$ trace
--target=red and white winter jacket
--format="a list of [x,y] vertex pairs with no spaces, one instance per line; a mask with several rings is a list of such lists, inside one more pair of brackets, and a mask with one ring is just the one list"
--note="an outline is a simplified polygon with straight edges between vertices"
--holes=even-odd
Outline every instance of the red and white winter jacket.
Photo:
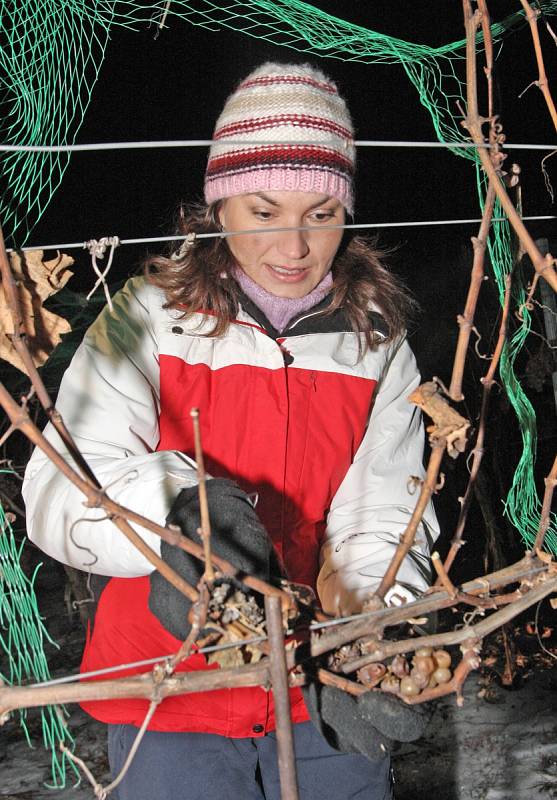
[[[423,431],[418,410],[406,399],[420,379],[406,339],[380,344],[360,357],[359,336],[352,331],[342,311],[324,315],[328,299],[290,323],[275,339],[261,314],[247,298],[225,336],[207,337],[215,318],[201,312],[185,320],[178,311],[163,309],[163,293],[140,278],[133,278],[114,299],[112,313],[107,307],[90,329],[62,380],[57,407],[98,479],[114,500],[162,524],[179,489],[196,483],[190,408],[199,407],[206,467],[211,476],[229,476],[258,497],[257,511],[285,565],[291,580],[315,586],[324,610],[341,615],[355,613],[383,576],[416,502],[412,476],[422,476]],[[85,508],[81,493],[36,449],[28,465],[23,492],[27,507],[29,537],[43,550],[61,562],[102,575],[114,576],[101,595],[92,634],[87,642],[82,665],[84,672],[174,653],[179,644],[147,609],[151,565],[98,510]],[[256,686],[168,698],[161,703],[149,726],[153,730],[203,731],[230,736],[263,735],[275,726],[271,696]],[[399,571],[396,593],[419,592],[427,585],[429,543],[438,533],[433,509],[428,509],[411,552]],[[89,702],[86,709],[105,722],[142,724],[147,700]],[[292,692],[294,722],[308,718],[299,690]],[[207,669],[203,655],[194,654],[179,669]],[[150,546],[160,553],[160,538],[144,529],[138,530]],[[44,433],[60,449],[59,437],[49,424]],[[376,332],[384,337],[384,321],[375,313]],[[146,671],[139,667],[118,674]]]

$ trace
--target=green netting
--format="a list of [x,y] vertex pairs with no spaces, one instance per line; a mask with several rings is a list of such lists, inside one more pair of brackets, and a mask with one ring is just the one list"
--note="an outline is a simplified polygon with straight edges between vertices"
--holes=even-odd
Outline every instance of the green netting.
[[[500,373],[510,400],[519,419],[523,448],[521,456],[513,477],[513,482],[506,499],[505,512],[521,535],[525,543],[531,547],[535,541],[541,512],[541,507],[533,478],[533,473],[536,454],[537,432],[535,410],[523,390],[514,369],[515,360],[530,330],[530,314],[523,306],[524,323],[514,334],[504,349],[501,360]],[[557,554],[557,530],[555,524],[556,516],[552,515],[552,524],[546,534],[545,545],[553,554]],[[526,292],[521,288],[520,293],[523,304],[526,298]]]
[[[91,7],[81,2],[61,2],[57,0],[27,0],[23,2],[1,3],[0,29],[4,44],[0,49],[1,98],[0,109],[0,138],[3,144],[72,144],[83,118],[103,60],[111,22],[110,8],[106,7],[101,25]],[[69,153],[32,153],[10,152],[1,154],[0,163],[4,191],[0,209],[0,218],[6,236],[21,245],[43,212],[60,183],[69,162]]]
[[[36,571],[29,580],[21,568],[21,556],[24,542],[18,544],[3,509],[0,504],[0,666],[0,680],[6,684],[13,685],[46,681],[51,679],[44,651],[45,639],[54,644],[47,633],[38,609],[34,586]],[[44,746],[50,749],[53,783],[58,788],[65,786],[66,766],[66,756],[58,750],[59,742],[73,743],[73,739],[64,721],[65,713],[62,707],[49,707],[40,710]],[[23,710],[20,715],[21,724],[30,745],[31,741],[27,725],[27,714]],[[69,762],[73,770],[78,774],[73,764]]]
[[[515,363],[530,332],[532,319],[526,304],[527,292],[523,282],[514,279],[513,284],[512,307],[519,313],[514,316],[522,322],[506,341],[501,357],[499,372],[509,399],[518,418],[522,441],[522,453],[514,474],[512,484],[505,502],[505,512],[527,546],[532,546],[536,538],[541,512],[541,504],[538,497],[534,477],[537,440],[537,429],[535,412],[519,381],[515,371]],[[514,266],[509,222],[493,222],[488,241],[488,247],[491,263],[498,288],[500,303],[503,307],[506,276],[512,272]],[[557,534],[556,517],[552,514],[551,525],[546,534],[544,546],[557,555]],[[482,208],[486,189],[484,173],[478,170],[478,185]],[[496,200],[494,218],[503,218],[504,214],[500,203]]]
[[[24,145],[66,145],[74,143],[89,102],[101,66],[111,30],[117,26],[136,30],[167,15],[219,32],[227,28],[276,44],[320,57],[371,64],[400,64],[418,91],[420,102],[429,110],[438,139],[450,143],[461,142],[464,134],[454,117],[457,101],[463,98],[464,39],[436,48],[390,37],[337,18],[299,0],[250,0],[216,3],[205,0],[139,3],[128,0],[65,0],[27,0],[23,3],[5,3],[1,5],[0,29],[6,44],[0,51],[0,69],[3,92],[0,107],[0,138],[3,144]],[[0,166],[5,189],[0,207],[0,217],[6,234],[14,244],[22,247],[59,185],[71,156],[67,153],[44,153],[13,152],[0,154]],[[495,42],[524,21],[523,12],[518,12],[492,27]],[[547,15],[557,11],[557,0],[544,0],[540,4]],[[475,158],[470,151],[454,150],[460,156]]]

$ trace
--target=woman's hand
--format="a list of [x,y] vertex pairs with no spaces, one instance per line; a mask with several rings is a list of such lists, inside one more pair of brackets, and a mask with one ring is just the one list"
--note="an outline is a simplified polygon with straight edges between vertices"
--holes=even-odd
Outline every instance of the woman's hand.
[[303,693],[313,722],[330,744],[342,752],[359,753],[372,760],[380,759],[389,753],[394,741],[414,741],[424,734],[432,713],[429,705],[410,705],[383,691],[371,691],[356,697],[334,687],[311,684]]
[[[211,548],[215,554],[229,561],[243,573],[269,580],[276,558],[271,541],[246,493],[231,480],[220,478],[208,480],[206,485],[211,527]],[[184,640],[191,629],[187,617],[192,603],[167,582],[156,570],[151,574],[149,608],[167,630],[178,639]],[[196,542],[202,542],[197,530],[201,527],[201,519],[198,486],[181,490],[169,512],[166,522],[180,527],[184,535]],[[161,557],[192,586],[197,585],[204,571],[204,563],[177,547],[161,542]]]

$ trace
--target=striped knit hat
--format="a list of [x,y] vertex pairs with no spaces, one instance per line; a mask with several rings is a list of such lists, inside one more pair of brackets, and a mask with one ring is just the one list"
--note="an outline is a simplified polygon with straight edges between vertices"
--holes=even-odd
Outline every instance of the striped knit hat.
[[216,124],[205,177],[205,199],[208,204],[230,196],[269,190],[281,190],[317,192],[332,196],[340,200],[350,214],[353,209],[353,181],[355,158],[352,122],[347,108],[334,83],[321,72],[309,65],[266,63],[251,73],[228,98]]

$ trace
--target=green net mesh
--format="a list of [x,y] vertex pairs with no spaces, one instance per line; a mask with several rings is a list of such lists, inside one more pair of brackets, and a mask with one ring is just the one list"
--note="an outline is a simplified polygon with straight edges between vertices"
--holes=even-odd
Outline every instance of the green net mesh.
[[[526,307],[527,291],[524,282],[519,279],[513,281],[512,306],[515,312],[514,317],[521,322],[505,343],[500,362],[499,371],[506,393],[518,419],[522,443],[522,452],[505,503],[505,513],[519,533],[526,546],[532,546],[536,538],[541,512],[541,504],[538,497],[534,477],[537,442],[537,430],[535,410],[525,393],[515,371],[515,364],[530,332],[532,320],[530,310]],[[498,199],[494,208],[494,218],[502,221],[493,221],[487,243],[491,264],[498,289],[500,306],[504,304],[505,278],[513,271],[514,265],[512,253],[511,230]],[[550,527],[545,536],[545,548],[557,555],[557,534],[556,517],[552,514]],[[477,174],[478,188],[482,209],[487,188],[484,174],[478,167]]]
[[[120,0],[65,0],[28,0],[24,3],[3,4],[0,28],[6,45],[0,49],[3,90],[0,106],[0,137],[4,145],[73,145],[90,99],[102,63],[111,30],[117,26],[135,29],[162,18],[164,13],[217,32],[227,28],[289,48],[327,58],[371,64],[401,64],[416,89],[421,103],[429,110],[438,139],[449,143],[462,142],[464,133],[453,116],[457,101],[463,98],[464,39],[436,48],[396,39],[339,19],[299,0],[255,0],[214,3],[207,0],[160,2],[151,4]],[[1,153],[0,164],[6,188],[0,207],[0,216],[6,235],[21,247],[25,242],[59,185],[70,159],[69,153],[21,152]],[[496,42],[524,20],[521,11],[493,26],[493,36]],[[557,0],[545,0],[540,4],[547,15],[557,11]],[[453,149],[459,156],[474,158],[473,152]]]
[[[31,578],[27,578],[21,566],[21,556],[24,542],[17,544],[13,531],[0,504],[0,666],[0,680],[6,684],[16,685],[46,681],[51,678],[44,650],[44,640],[52,642],[44,626],[38,607],[34,586],[36,571]],[[59,742],[72,743],[73,739],[65,723],[65,711],[59,707],[47,707],[40,710],[44,746],[50,749],[53,782],[56,787],[65,786],[66,758],[58,749]],[[27,715],[24,710],[20,715],[21,724],[30,745],[31,741],[27,726]]]
[[[390,37],[337,18],[299,0],[248,0],[244,2],[197,0],[137,4],[131,0],[28,0],[2,6],[0,27],[5,45],[0,51],[3,91],[0,103],[0,140],[7,145],[66,145],[74,143],[89,102],[102,63],[111,30],[118,26],[136,30],[151,22],[158,23],[166,14],[216,32],[229,29],[318,57],[370,64],[400,64],[418,93],[419,101],[429,112],[436,135],[458,156],[478,161],[475,151],[450,147],[463,141],[463,132],[454,113],[459,101],[464,107],[464,39],[435,48]],[[0,640],[9,657],[8,682],[18,682],[32,675],[42,679],[47,673],[41,646],[44,629],[34,601],[33,581],[27,581],[19,568],[19,553],[2,514],[0,612],[3,625],[9,632]],[[0,167],[5,188],[0,206],[0,216],[6,235],[22,247],[61,182],[71,154],[14,151],[0,153]],[[524,447],[506,503],[506,512],[526,543],[533,544],[541,511],[533,474],[536,443],[535,414],[517,379],[514,364],[530,329],[530,316],[524,307],[525,289],[518,287],[513,300],[516,309],[522,309],[523,321],[506,345],[500,365],[501,376],[518,419]],[[505,275],[513,269],[508,223],[494,223],[489,240],[489,251],[502,302]],[[44,710],[46,737],[51,741],[68,736],[57,711]],[[491,28],[495,43],[525,21],[521,10]],[[546,15],[557,13],[557,0],[540,0],[538,5]],[[553,553],[557,553],[557,537],[554,521],[545,541]],[[19,591],[26,598],[20,608],[13,603]],[[62,768],[53,754],[55,776],[60,777]],[[486,190],[479,176],[480,198]]]

